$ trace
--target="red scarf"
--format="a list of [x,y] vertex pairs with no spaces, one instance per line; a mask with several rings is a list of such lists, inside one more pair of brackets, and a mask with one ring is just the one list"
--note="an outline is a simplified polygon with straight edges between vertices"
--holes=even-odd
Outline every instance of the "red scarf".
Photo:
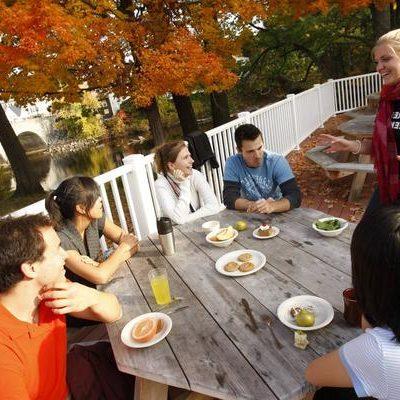
[[399,192],[399,163],[397,159],[397,149],[396,142],[391,125],[391,118],[393,110],[393,100],[400,100],[400,82],[395,85],[384,85],[380,94],[380,101],[378,111],[375,120],[374,131],[372,139],[372,155],[377,175],[381,204],[390,204],[397,200]]

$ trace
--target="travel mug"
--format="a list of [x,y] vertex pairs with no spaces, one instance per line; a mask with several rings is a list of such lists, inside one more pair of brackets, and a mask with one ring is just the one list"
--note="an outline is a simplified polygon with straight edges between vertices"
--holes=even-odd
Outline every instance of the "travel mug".
[[157,222],[157,228],[162,249],[164,255],[169,256],[175,254],[175,243],[171,219],[166,217],[161,217]]

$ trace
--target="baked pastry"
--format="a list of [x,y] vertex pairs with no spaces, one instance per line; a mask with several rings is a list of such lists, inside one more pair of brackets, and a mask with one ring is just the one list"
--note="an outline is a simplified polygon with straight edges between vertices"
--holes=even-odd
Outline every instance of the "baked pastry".
[[224,270],[227,272],[233,272],[238,270],[239,266],[239,264],[235,262],[231,262],[227,263],[224,267]]
[[294,346],[303,350],[306,348],[309,343],[308,338],[307,340],[307,335],[305,332],[298,330],[294,332]]
[[242,262],[247,262],[251,260],[252,258],[252,254],[250,253],[243,253],[239,255],[238,260]]
[[239,270],[242,272],[248,272],[254,269],[255,267],[255,265],[253,263],[249,262],[244,262],[239,266]]
[[258,236],[265,237],[271,236],[273,233],[273,229],[270,225],[264,224],[266,225],[261,225],[258,230],[257,233]]

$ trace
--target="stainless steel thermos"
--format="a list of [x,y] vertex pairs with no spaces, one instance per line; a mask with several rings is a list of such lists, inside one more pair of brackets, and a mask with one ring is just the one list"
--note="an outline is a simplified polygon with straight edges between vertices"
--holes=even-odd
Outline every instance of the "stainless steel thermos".
[[170,218],[165,217],[161,217],[157,222],[157,227],[159,238],[162,248],[163,254],[167,256],[173,255],[175,252],[175,242],[172,224]]

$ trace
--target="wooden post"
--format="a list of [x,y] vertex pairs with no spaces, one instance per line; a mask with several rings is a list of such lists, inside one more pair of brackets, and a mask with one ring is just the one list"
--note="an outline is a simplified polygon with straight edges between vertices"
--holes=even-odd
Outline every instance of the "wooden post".
[[134,400],[167,400],[168,396],[168,385],[163,384],[153,381],[138,377],[135,377],[135,387]]
[[[356,173],[353,179],[348,199],[348,201],[353,201],[357,200],[360,196],[364,185],[367,173],[361,172],[357,173]],[[370,163],[371,159],[370,155],[366,155],[362,154],[359,157],[359,162],[360,164],[365,163]]]

